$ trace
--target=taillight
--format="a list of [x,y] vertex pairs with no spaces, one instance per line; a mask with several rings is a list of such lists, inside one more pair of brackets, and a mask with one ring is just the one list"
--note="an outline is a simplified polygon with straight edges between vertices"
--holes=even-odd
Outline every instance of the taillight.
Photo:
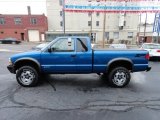
[[150,57],[149,54],[146,54],[145,57],[148,61]]
[[157,50],[157,52],[160,52],[160,50]]

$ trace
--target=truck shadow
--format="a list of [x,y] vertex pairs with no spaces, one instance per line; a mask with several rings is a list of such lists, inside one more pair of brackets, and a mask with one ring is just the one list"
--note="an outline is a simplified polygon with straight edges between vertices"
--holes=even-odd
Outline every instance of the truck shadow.
[[90,75],[82,74],[68,74],[70,75],[66,74],[65,75],[59,74],[61,75],[49,75],[45,76],[42,78],[41,85],[43,85],[49,83],[53,88],[54,86],[56,90],[56,87],[64,86],[71,87],[86,88],[86,89],[89,88],[102,88],[100,87],[110,88],[109,84],[105,81],[107,81],[104,77],[96,75],[97,74],[88,74]]
[[158,57],[159,58],[156,57],[154,58],[150,58],[150,60],[148,61],[153,62],[160,62],[160,58]]

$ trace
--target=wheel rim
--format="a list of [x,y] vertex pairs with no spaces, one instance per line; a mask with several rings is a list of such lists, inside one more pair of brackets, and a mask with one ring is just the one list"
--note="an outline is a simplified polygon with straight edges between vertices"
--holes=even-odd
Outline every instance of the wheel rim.
[[118,86],[123,86],[127,79],[127,77],[125,73],[126,72],[121,71],[118,71],[114,74],[113,78],[113,82]]
[[35,77],[35,75],[33,71],[28,69],[24,69],[20,76],[20,82],[24,85],[30,85],[33,81]]

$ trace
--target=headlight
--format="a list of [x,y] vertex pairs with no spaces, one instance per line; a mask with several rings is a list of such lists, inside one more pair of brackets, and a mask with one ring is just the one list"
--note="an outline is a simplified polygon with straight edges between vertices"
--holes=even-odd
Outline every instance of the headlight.
[[9,63],[11,66],[12,63],[11,58],[9,58]]

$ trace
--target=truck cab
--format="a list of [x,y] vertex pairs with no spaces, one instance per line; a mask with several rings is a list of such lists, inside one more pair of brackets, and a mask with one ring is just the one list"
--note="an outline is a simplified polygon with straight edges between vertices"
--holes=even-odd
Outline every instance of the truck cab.
[[60,37],[47,47],[46,49],[42,50],[43,54],[41,54],[41,61],[42,69],[44,72],[59,73],[91,73],[92,71],[92,51],[90,42],[88,38],[86,37],[64,37]]

